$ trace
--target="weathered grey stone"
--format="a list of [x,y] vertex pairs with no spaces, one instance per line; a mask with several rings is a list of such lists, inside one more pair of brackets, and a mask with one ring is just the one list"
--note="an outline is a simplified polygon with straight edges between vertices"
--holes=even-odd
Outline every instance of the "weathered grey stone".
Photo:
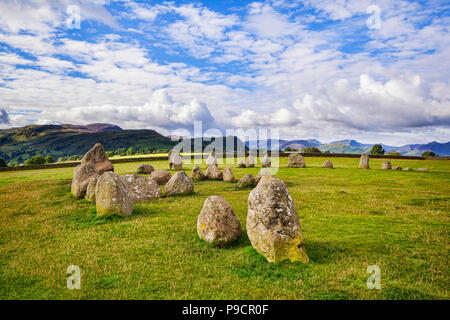
[[206,178],[206,177],[199,166],[197,165],[195,165],[192,170],[192,179],[201,180],[205,180]]
[[235,182],[236,181],[233,173],[231,168],[230,167],[226,167],[224,170],[223,175],[223,181],[231,182]]
[[199,237],[209,243],[213,243],[217,245],[224,245],[235,241],[241,234],[241,225],[230,204],[226,200],[219,196],[214,195],[208,197],[205,201],[197,220],[197,230]]
[[133,211],[133,203],[131,194],[128,189],[119,177],[118,175],[110,171],[102,173],[97,182],[95,195],[96,201],[97,216],[112,215],[131,216]]
[[239,180],[237,184],[237,187],[242,188],[251,187],[255,185],[256,183],[255,178],[250,174],[246,174],[240,179]]
[[267,153],[266,153],[261,162],[262,167],[271,167],[271,159]]
[[164,185],[170,180],[171,176],[171,175],[168,171],[162,170],[154,170],[150,175],[150,179],[154,180],[158,185]]
[[403,168],[404,171],[413,171],[413,169],[408,167]]
[[206,166],[217,165],[217,160],[215,155],[215,151],[212,151],[209,155],[205,163],[206,163]]
[[428,171],[428,169],[426,168],[418,168],[417,171]]
[[387,160],[383,162],[381,168],[381,169],[385,170],[389,170],[393,168],[392,167],[390,161]]
[[299,220],[293,201],[288,191],[284,182],[271,176],[263,176],[257,187],[251,191],[248,200],[248,212],[246,222],[247,233],[253,247],[270,262],[280,262],[284,260],[297,261],[307,263],[309,259],[306,253]]
[[365,153],[364,152],[361,156],[359,166],[359,168],[366,169],[370,169],[369,162],[369,155]]
[[245,164],[247,168],[252,167],[256,166],[255,165],[255,161],[254,157],[250,154],[247,158]]
[[239,168],[245,168],[246,166],[245,162],[243,161],[245,160],[240,159],[242,160],[239,160],[237,165],[238,165]]
[[149,164],[143,164],[139,166],[137,170],[137,173],[144,174],[150,174],[155,170],[153,166]]
[[140,175],[130,174],[125,175],[121,175],[120,178],[126,186],[130,192],[133,202],[141,201],[146,200],[158,198],[160,197],[160,188],[156,181],[153,180]]
[[291,153],[288,158],[288,167],[299,168],[305,168],[306,166],[305,161],[303,156],[298,153]]
[[206,178],[210,180],[221,180],[223,179],[223,175],[222,173],[216,164],[215,164],[208,166],[208,167],[205,173]]
[[188,194],[194,192],[194,185],[193,181],[184,171],[180,171],[180,172],[175,173],[167,183],[165,187],[165,196],[168,196],[182,194]]
[[255,185],[257,185],[262,177],[262,176],[267,175],[271,175],[270,171],[267,169],[261,169],[258,173],[255,178]]
[[323,164],[323,167],[326,168],[333,168],[333,164],[330,160],[326,160]]
[[170,150],[168,154],[169,160],[169,168],[172,170],[181,170],[182,168],[183,161],[182,158],[178,152],[174,150]]
[[402,167],[398,166],[394,166],[393,168],[392,166],[392,170],[402,170]]
[[85,200],[86,199],[94,203],[95,203],[95,192],[96,186],[98,179],[101,176],[97,175],[93,175],[89,180],[86,192]]
[[87,188],[90,178],[95,175],[101,175],[107,171],[114,171],[113,165],[109,160],[104,151],[102,144],[98,143],[84,155],[81,161],[80,165],[77,166],[74,171],[71,189],[72,194],[76,197],[83,197],[86,193]]

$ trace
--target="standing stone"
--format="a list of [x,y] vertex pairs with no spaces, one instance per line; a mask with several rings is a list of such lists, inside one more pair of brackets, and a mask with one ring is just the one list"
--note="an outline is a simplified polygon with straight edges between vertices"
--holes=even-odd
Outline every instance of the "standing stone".
[[247,157],[246,162],[245,164],[247,168],[252,167],[256,166],[255,165],[255,160],[254,158],[251,154]]
[[118,175],[109,171],[102,174],[99,178],[96,187],[96,207],[98,216],[111,215],[117,214],[123,216],[131,216],[133,211],[133,204],[132,197],[128,189],[119,177]]
[[241,225],[230,204],[226,200],[219,196],[214,195],[208,197],[205,201],[197,220],[197,232],[200,238],[210,243],[213,243],[217,245],[222,245],[233,242],[241,236]]
[[323,164],[323,167],[326,168],[333,168],[333,164],[330,160],[326,160]]
[[270,171],[267,169],[261,169],[258,173],[255,178],[255,185],[257,185],[261,179],[263,177],[261,176],[267,175],[271,175]]
[[160,196],[160,188],[156,181],[153,180],[140,175],[130,174],[125,175],[121,175],[120,178],[126,186],[130,192],[133,202],[152,199],[159,198]]
[[172,150],[170,150],[168,154],[169,158],[169,166],[171,170],[181,170],[182,168],[182,162],[183,164],[182,158],[179,153],[179,152]]
[[223,175],[223,181],[231,182],[235,182],[236,181],[233,173],[231,168],[230,167],[226,167],[224,170]]
[[250,187],[254,186],[256,182],[254,177],[250,174],[246,174],[238,181],[237,186],[239,188],[243,188]]
[[85,195],[90,178],[95,175],[101,175],[105,172],[110,171],[115,171],[112,164],[107,157],[102,144],[98,143],[84,155],[81,161],[80,165],[77,166],[74,171],[71,189],[72,194],[76,197],[81,197]]
[[365,153],[364,152],[361,156],[359,166],[359,168],[366,169],[370,169],[369,164],[369,155]]
[[269,153],[266,153],[261,162],[262,167],[271,167],[271,159],[268,154]]
[[248,236],[254,248],[270,262],[280,262],[284,260],[297,261],[307,263],[309,260],[305,250],[300,224],[294,204],[284,182],[271,176],[264,176],[256,188],[251,191],[248,200],[248,211],[246,225]]
[[210,166],[215,165],[217,166],[217,161],[215,153],[215,151],[212,151],[209,155],[206,161],[206,166]]
[[206,178],[206,177],[199,166],[197,165],[195,165],[192,170],[192,179],[201,180],[205,180]]
[[194,184],[192,180],[184,171],[180,171],[180,172],[175,173],[172,177],[167,183],[165,187],[165,196],[168,196],[180,194],[188,194],[194,192]]
[[206,178],[210,180],[221,180],[223,179],[223,175],[222,173],[216,164],[213,164],[208,167],[205,173]]
[[386,170],[390,170],[392,167],[390,161],[387,160],[383,162],[381,168],[381,169]]
[[95,203],[95,193],[96,185],[98,181],[99,175],[93,175],[89,180],[86,192],[85,200],[86,199],[94,203]]
[[398,166],[394,166],[393,168],[392,166],[392,170],[402,170],[402,167]]
[[156,170],[150,174],[150,179],[154,180],[158,185],[164,185],[170,180],[171,176],[171,175],[168,171],[162,170]]
[[298,153],[291,153],[288,158],[288,167],[299,168],[305,168],[306,166],[305,161],[303,156]]
[[426,168],[418,168],[417,171],[428,171],[428,169]]
[[241,168],[245,168],[246,166],[245,161],[244,163],[244,159],[243,161],[242,159],[238,161],[238,167]]
[[149,164],[143,164],[139,166],[137,170],[137,173],[144,174],[150,174],[155,170],[153,166]]

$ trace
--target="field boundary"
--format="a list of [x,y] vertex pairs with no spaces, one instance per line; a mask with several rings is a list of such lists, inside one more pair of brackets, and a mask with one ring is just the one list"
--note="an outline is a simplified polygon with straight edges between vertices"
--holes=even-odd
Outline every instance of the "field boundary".
[[[74,162],[53,163],[49,164],[35,165],[11,167],[0,167],[0,172],[10,171],[33,170],[46,169],[75,167],[80,164],[80,161],[72,161]],[[450,157],[430,157],[408,156],[375,155],[370,155],[370,158],[379,159],[389,159],[412,160],[450,160]],[[150,156],[148,157],[142,157],[119,159],[109,159],[113,164],[118,163],[123,163],[142,162],[149,161],[168,160],[168,156]],[[322,153],[299,153],[305,157],[320,157],[337,158],[335,157],[344,158],[360,158],[362,154],[350,154],[332,153],[328,154]],[[200,158],[203,155],[192,155],[190,156],[183,156],[184,159]],[[279,152],[279,157],[288,157],[290,153]]]

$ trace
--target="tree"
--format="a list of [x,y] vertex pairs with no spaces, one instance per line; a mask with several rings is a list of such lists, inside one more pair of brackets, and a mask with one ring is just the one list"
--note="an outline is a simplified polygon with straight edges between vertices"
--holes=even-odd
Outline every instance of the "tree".
[[132,155],[136,154],[136,151],[134,147],[130,147],[126,152],[127,155]]
[[318,148],[314,147],[306,147],[302,149],[302,153],[322,153]]
[[44,157],[41,155],[37,155],[29,159],[28,159],[23,163],[26,165],[35,165],[44,164],[46,162]]
[[434,152],[430,151],[426,151],[422,153],[422,157],[435,157],[437,156]]
[[7,165],[6,161],[2,158],[0,158],[0,167],[6,167]]
[[387,155],[396,156],[401,156],[401,154],[399,152],[395,151],[391,151],[387,153]]
[[375,144],[370,151],[371,154],[376,155],[382,155],[386,152],[385,151],[380,144]]
[[287,147],[282,151],[286,152],[293,151],[299,151],[299,150],[294,148],[288,147]]
[[50,155],[49,155],[45,157],[45,163],[53,163],[55,162],[54,158]]

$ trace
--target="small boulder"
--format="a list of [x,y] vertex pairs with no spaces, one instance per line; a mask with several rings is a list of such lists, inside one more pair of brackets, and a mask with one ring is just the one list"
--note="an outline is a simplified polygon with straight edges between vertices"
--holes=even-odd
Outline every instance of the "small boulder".
[[233,173],[231,168],[230,167],[226,167],[224,170],[223,175],[223,181],[231,182],[235,182],[236,181]]
[[197,165],[195,165],[192,170],[192,179],[199,180],[205,180],[206,178],[206,177],[199,166]]
[[247,168],[252,167],[256,166],[255,165],[255,161],[254,157],[250,154],[247,158],[245,164]]
[[240,159],[242,160],[239,160],[237,165],[238,165],[239,168],[245,168],[246,166],[245,162],[243,161],[245,160]]
[[206,178],[210,180],[221,180],[223,179],[223,175],[222,173],[216,164],[215,164],[208,166],[208,167],[205,173]]
[[167,183],[165,187],[165,196],[168,196],[180,194],[188,194],[194,192],[194,185],[193,180],[183,171],[181,171],[174,174]]
[[162,170],[154,170],[150,175],[150,179],[154,180],[158,185],[164,185],[170,180],[171,176],[171,175],[168,171]]
[[137,170],[137,173],[142,174],[150,174],[155,170],[153,166],[149,164],[143,164],[139,166]]
[[230,204],[226,200],[219,196],[214,195],[208,197],[205,201],[197,220],[197,232],[200,238],[210,243],[213,243],[217,245],[222,245],[233,242],[241,236],[241,225]]
[[394,166],[393,168],[392,166],[392,170],[402,170],[402,167],[398,166]]
[[370,169],[369,162],[369,155],[365,153],[364,152],[361,156],[359,166],[359,168],[366,169]]
[[263,177],[261,176],[267,175],[271,175],[270,171],[267,169],[261,169],[258,173],[255,178],[255,185],[257,185],[261,179]]
[[99,178],[97,182],[95,194],[97,214],[98,216],[111,215],[117,214],[123,216],[131,216],[133,211],[133,203],[131,194],[126,186],[119,177],[118,175],[110,171],[109,171],[102,174]]
[[208,167],[213,165],[217,165],[217,161],[215,153],[215,151],[212,151],[209,155],[205,163],[206,163],[206,167],[207,165]]
[[125,175],[121,175],[120,178],[127,187],[130,192],[133,202],[152,199],[159,198],[160,196],[160,188],[156,181],[153,180],[140,175],[130,174]]
[[105,172],[110,171],[115,171],[112,164],[107,157],[102,144],[98,143],[84,155],[81,161],[80,165],[77,166],[74,171],[71,189],[72,194],[76,197],[83,197],[86,193],[87,188],[90,178],[95,175],[101,175]]
[[256,188],[251,191],[248,200],[248,212],[246,222],[247,233],[253,247],[270,262],[278,263],[284,260],[297,261],[307,263],[309,259],[306,253],[299,220],[293,201],[284,182],[271,176],[264,176]]
[[413,169],[408,167],[403,168],[404,171],[413,171]]
[[178,152],[174,150],[170,150],[168,154],[169,160],[169,168],[172,170],[181,170],[182,168],[183,161],[182,158]]
[[254,186],[256,182],[254,177],[250,174],[246,174],[238,181],[237,186],[239,188],[253,187]]
[[392,167],[390,161],[387,160],[383,162],[381,168],[381,169],[385,170],[389,170],[393,168]]
[[266,153],[261,162],[262,167],[271,167],[271,159],[267,153]]
[[326,168],[333,168],[333,164],[330,160],[326,160],[323,164],[323,167]]
[[426,168],[418,168],[417,171],[428,171],[428,169]]
[[303,156],[298,153],[291,153],[288,158],[288,167],[299,168],[305,168],[306,166],[305,161]]
[[95,192],[96,186],[98,179],[101,176],[97,175],[93,175],[89,180],[87,188],[86,193],[85,199],[94,203],[95,203]]

